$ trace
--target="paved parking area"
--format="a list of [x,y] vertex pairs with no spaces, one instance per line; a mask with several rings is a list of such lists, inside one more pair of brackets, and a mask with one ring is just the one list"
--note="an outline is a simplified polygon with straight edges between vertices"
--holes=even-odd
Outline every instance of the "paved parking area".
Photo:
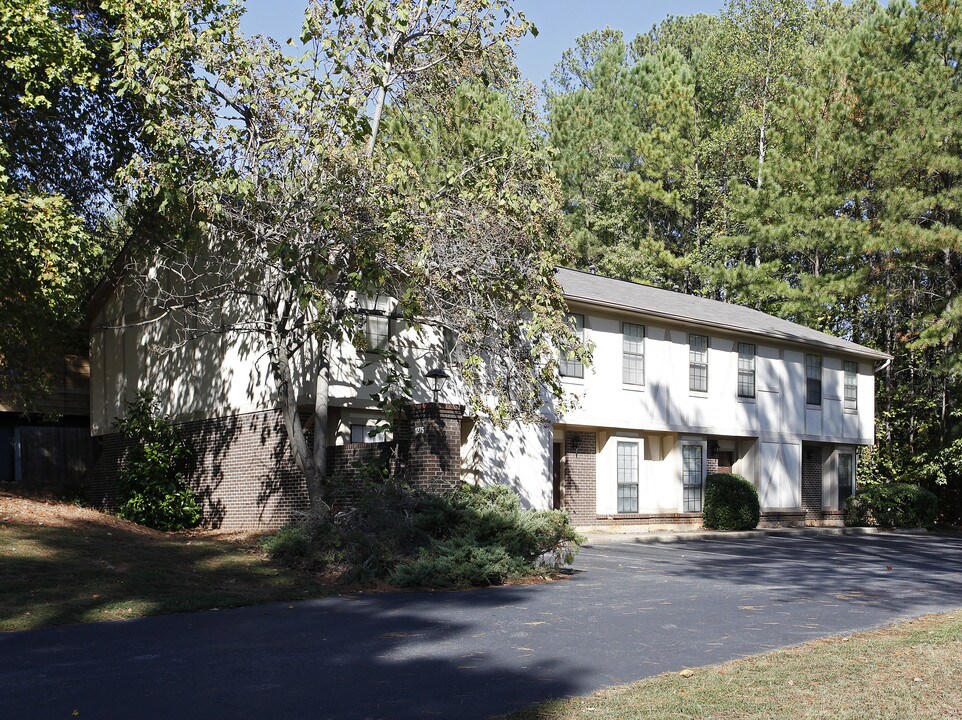
[[550,584],[457,593],[399,593],[347,597],[0,635],[0,695],[4,717],[19,718],[130,718],[206,717],[211,718],[483,718],[551,697],[578,694],[664,672],[752,654],[830,634],[851,632],[906,617],[962,606],[962,537],[882,534],[862,536],[775,537],[654,544],[615,543],[584,548],[571,578]]

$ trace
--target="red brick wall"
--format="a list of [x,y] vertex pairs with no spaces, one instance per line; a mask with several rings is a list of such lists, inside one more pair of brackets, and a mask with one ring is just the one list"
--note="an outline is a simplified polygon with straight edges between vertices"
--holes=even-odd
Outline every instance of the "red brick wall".
[[597,452],[595,432],[585,431],[566,431],[565,436],[563,490],[564,508],[569,514],[575,525],[584,525],[595,524],[596,512],[596,464]]
[[[282,526],[309,508],[306,484],[293,462],[282,418],[277,410],[183,423],[181,428],[197,453],[191,484],[203,502],[204,526],[229,529],[267,529]],[[360,466],[369,463],[382,463],[407,481],[422,488],[440,490],[453,488],[460,480],[460,440],[461,406],[414,405],[407,416],[399,421],[394,443],[350,444],[328,448],[329,475],[349,482],[358,477]],[[126,441],[116,433],[104,437],[100,458],[85,482],[89,502],[100,507],[114,507],[116,499],[116,476],[124,461]]]
[[[179,426],[195,451],[195,463],[190,482],[203,504],[203,523],[206,527],[232,529],[263,529],[281,526],[309,507],[306,486],[293,461],[279,411],[266,411],[183,423]],[[104,436],[103,451],[97,464],[86,480],[88,500],[99,506],[112,507],[115,501],[115,480],[124,460],[126,441],[117,434]]]
[[464,407],[457,405],[424,403],[410,406],[406,415],[398,425],[396,440],[398,447],[398,465],[396,471],[399,477],[415,487],[437,491],[451,490],[461,482],[461,421]]
[[822,446],[803,445],[801,489],[801,504],[806,513],[820,515],[822,511]]

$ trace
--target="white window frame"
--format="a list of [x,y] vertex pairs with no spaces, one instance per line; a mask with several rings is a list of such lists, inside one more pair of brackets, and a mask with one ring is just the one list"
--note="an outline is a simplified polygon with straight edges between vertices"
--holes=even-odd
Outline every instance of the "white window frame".
[[[805,382],[806,406],[822,408],[824,397],[824,360],[823,356],[812,354],[805,354]],[[810,383],[816,381],[818,384],[818,398],[817,402],[811,402]],[[812,370],[816,367],[812,360],[817,360],[818,378],[813,377]]]
[[[634,387],[645,387],[645,346],[646,330],[645,326],[638,323],[622,322],[622,384]],[[640,334],[636,335],[628,335],[627,328],[637,328]],[[638,366],[633,366],[633,363],[638,363]],[[640,379],[635,375],[640,375]]]
[[[736,342],[737,362],[737,367],[736,390],[737,397],[741,399],[752,399],[756,398],[757,390],[757,375],[756,371],[757,351],[757,347],[754,343],[740,342]],[[742,389],[742,377],[746,378],[750,377],[751,389],[751,394],[743,394]],[[742,348],[751,348],[750,355],[746,352],[743,356]]]
[[[618,514],[636,514],[640,511],[641,503],[640,497],[642,464],[644,460],[643,446],[640,441],[627,438],[615,437],[615,481],[616,487],[615,496],[616,510]],[[622,482],[620,463],[622,447],[627,448],[633,448],[635,461],[634,470],[634,482]],[[634,509],[621,509],[621,490],[623,486],[630,487],[633,484],[635,489]]]
[[[680,507],[682,513],[699,513],[703,511],[704,501],[705,480],[707,475],[707,440],[683,440],[680,445],[679,456],[680,465],[679,470],[679,475],[681,490]],[[701,477],[700,484],[691,483],[686,485],[685,480],[685,450],[690,447],[698,447],[701,459],[701,468],[700,473]],[[685,487],[699,487],[700,489],[697,510],[689,510],[686,505],[685,498]]]
[[[709,386],[709,365],[710,337],[696,333],[689,333],[688,337],[689,357],[689,391],[695,393],[707,393]],[[695,368],[704,368],[704,387],[695,387],[693,372]],[[693,349],[693,338],[704,338],[704,350],[697,350]]]
[[[567,358],[563,356],[559,358],[559,375],[563,378],[580,380],[584,380],[584,363],[575,357],[571,357]],[[568,321],[572,324],[579,340],[583,343],[585,338],[586,316],[581,313],[569,313],[567,316]]]
[[[854,361],[843,361],[843,408],[846,413],[858,413],[858,363]],[[848,391],[852,390],[851,397]]]

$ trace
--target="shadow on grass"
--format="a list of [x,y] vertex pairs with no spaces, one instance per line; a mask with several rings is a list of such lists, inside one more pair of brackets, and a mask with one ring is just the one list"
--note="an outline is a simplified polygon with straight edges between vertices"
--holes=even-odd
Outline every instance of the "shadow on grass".
[[266,561],[261,554],[243,544],[215,539],[201,539],[76,521],[67,526],[46,526],[9,524],[0,530],[0,549],[4,579],[0,586],[0,630],[20,630],[67,623],[85,622],[251,604],[321,595],[326,588],[317,580]]

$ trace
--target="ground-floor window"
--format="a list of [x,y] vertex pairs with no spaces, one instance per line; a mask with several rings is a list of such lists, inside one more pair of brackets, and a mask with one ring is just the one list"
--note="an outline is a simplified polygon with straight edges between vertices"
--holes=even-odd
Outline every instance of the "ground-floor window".
[[617,512],[622,513],[637,513],[639,505],[639,444],[635,442],[619,442],[617,444]]
[[701,445],[683,445],[682,449],[683,457],[683,512],[702,512],[703,465],[703,450]]
[[838,510],[844,510],[846,500],[853,495],[854,488],[854,471],[855,467],[854,454],[849,452],[839,453],[838,457]]

